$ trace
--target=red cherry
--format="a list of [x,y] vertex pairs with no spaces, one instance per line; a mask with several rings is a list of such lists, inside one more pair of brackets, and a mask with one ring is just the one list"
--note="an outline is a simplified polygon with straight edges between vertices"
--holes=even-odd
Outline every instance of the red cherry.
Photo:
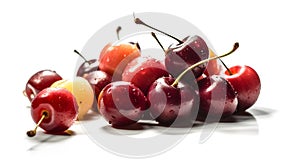
[[36,97],[37,94],[44,89],[49,87],[55,82],[62,79],[62,77],[54,71],[50,70],[41,70],[30,77],[30,78],[26,84],[26,87],[24,91],[25,96],[27,96],[30,102],[33,98]]
[[[238,101],[237,100],[237,95],[232,86],[229,82],[222,77],[215,75],[201,79],[199,82],[198,80],[199,94],[200,101],[199,106],[199,110],[197,119],[201,121],[203,121],[206,119],[210,121],[217,121],[222,117],[227,117],[231,115],[235,112],[237,105]],[[208,114],[210,115],[210,118],[207,118]]]
[[99,111],[107,121],[115,127],[126,126],[137,122],[141,118],[143,114],[143,110],[146,110],[148,107],[148,101],[143,92],[139,88],[128,82],[121,81],[117,81],[109,84],[103,89],[99,96],[98,101]]
[[91,85],[94,91],[96,101],[93,102],[92,110],[94,111],[98,111],[98,107],[97,100],[99,96],[100,93],[104,87],[110,83],[111,83],[112,79],[112,77],[105,72],[103,71],[97,70],[99,71],[94,71],[89,73],[84,77]]
[[164,66],[160,61],[150,57],[138,57],[130,62],[126,67],[122,75],[122,80],[125,81],[130,82],[136,86],[141,89],[142,92],[146,95],[151,84],[157,79],[164,76],[169,76],[169,74],[166,70]]
[[257,100],[259,96],[261,88],[261,84],[259,76],[256,71],[252,68],[248,66],[245,65],[243,66],[238,65],[230,68],[229,69],[232,74],[231,76],[228,70],[225,71],[225,76],[224,76],[231,84],[235,90],[238,94],[237,99],[238,97],[238,104],[237,111],[244,111],[251,107]]
[[46,88],[39,93],[33,100],[31,104],[31,112],[32,118],[37,125],[34,130],[28,131],[27,134],[29,137],[35,136],[36,130],[38,126],[45,130],[47,133],[54,134],[60,133],[68,129],[74,122],[77,117],[78,111],[78,106],[74,97],[71,92],[67,91],[66,89],[58,88]]

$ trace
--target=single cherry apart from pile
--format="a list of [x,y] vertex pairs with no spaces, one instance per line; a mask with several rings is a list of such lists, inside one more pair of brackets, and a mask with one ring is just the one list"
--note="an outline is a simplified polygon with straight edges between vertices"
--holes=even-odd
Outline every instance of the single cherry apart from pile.
[[46,88],[37,94],[37,96],[33,100],[31,106],[31,112],[32,118],[37,124],[34,129],[27,132],[27,136],[31,137],[35,136],[37,128],[40,127],[48,133],[53,134],[62,133],[68,129],[74,122],[78,114],[78,107],[74,96],[68,91],[64,89],[60,88]]

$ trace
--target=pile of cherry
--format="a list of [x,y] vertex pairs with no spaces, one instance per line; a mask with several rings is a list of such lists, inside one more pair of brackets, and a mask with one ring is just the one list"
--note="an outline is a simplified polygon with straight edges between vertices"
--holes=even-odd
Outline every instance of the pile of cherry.
[[[228,68],[220,58],[232,54],[240,45],[236,43],[231,51],[221,56],[216,56],[208,47],[203,39],[196,35],[187,37],[181,40],[146,24],[140,18],[134,18],[135,23],[146,26],[172,38],[179,42],[165,49],[153,32],[151,33],[165,53],[164,62],[151,57],[141,56],[141,50],[138,43],[124,43],[116,45],[107,44],[100,53],[99,59],[86,60],[80,53],[73,50],[86,61],[78,68],[77,76],[72,80],[65,80],[53,70],[42,70],[31,76],[26,85],[24,93],[31,102],[31,114],[36,126],[33,130],[28,131],[27,135],[31,137],[35,135],[38,127],[51,134],[59,134],[64,132],[77,120],[82,120],[90,110],[100,113],[113,127],[122,128],[142,120],[152,120],[163,126],[192,126],[195,121],[212,121],[217,122],[234,114],[243,112],[252,106],[256,101],[259,95],[261,87],[259,76],[250,66],[236,66]],[[225,71],[221,67],[217,60],[223,64]],[[118,27],[117,32],[122,29]]]

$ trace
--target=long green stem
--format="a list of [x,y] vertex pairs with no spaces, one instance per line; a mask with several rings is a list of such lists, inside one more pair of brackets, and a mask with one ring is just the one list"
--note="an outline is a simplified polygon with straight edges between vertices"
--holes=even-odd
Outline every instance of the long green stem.
[[172,84],[171,86],[175,87],[176,86],[177,86],[179,82],[187,72],[193,69],[198,66],[208,62],[212,60],[224,57],[229,55],[235,51],[239,46],[239,44],[240,43],[236,42],[233,47],[231,51],[223,55],[219,56],[212,57],[201,61],[194,64],[188,68],[183,71],[176,79]]

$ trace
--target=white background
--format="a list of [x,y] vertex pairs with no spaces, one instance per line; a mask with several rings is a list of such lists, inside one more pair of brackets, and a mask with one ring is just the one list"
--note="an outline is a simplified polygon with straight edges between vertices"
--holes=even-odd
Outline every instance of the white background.
[[[270,167],[274,166],[283,167],[299,167],[300,138],[299,133],[299,90],[298,86],[299,70],[298,66],[300,29],[299,22],[300,11],[297,1],[288,0],[280,1],[274,0],[230,1],[188,1],[155,1],[50,1],[46,2],[29,0],[25,1],[12,1],[0,2],[0,16],[1,92],[1,138],[0,151],[1,155],[0,168],[4,165],[12,166],[52,167],[56,166],[115,167],[152,167],[157,166],[164,167],[259,167]],[[102,149],[94,143],[81,131],[79,126],[74,126],[73,130],[77,130],[77,134],[68,138],[43,142],[27,138],[25,132],[33,126],[29,111],[26,107],[30,103],[21,95],[26,82],[31,75],[41,69],[54,69],[66,78],[72,78],[77,57],[72,51],[76,49],[81,50],[89,38],[104,25],[122,16],[131,14],[134,12],[163,12],[176,15],[196,25],[208,38],[216,50],[220,53],[228,50],[236,40],[240,42],[240,47],[236,54],[224,59],[228,65],[245,64],[252,66],[260,75],[262,82],[262,88],[261,95],[256,105],[249,111],[256,114],[257,128],[238,127],[238,130],[233,127],[229,127],[232,131],[217,130],[210,139],[203,144],[198,144],[199,134],[195,133],[189,135],[176,147],[160,155],[144,159],[131,159],[117,156]],[[264,109],[264,114],[259,113],[257,109]]]

